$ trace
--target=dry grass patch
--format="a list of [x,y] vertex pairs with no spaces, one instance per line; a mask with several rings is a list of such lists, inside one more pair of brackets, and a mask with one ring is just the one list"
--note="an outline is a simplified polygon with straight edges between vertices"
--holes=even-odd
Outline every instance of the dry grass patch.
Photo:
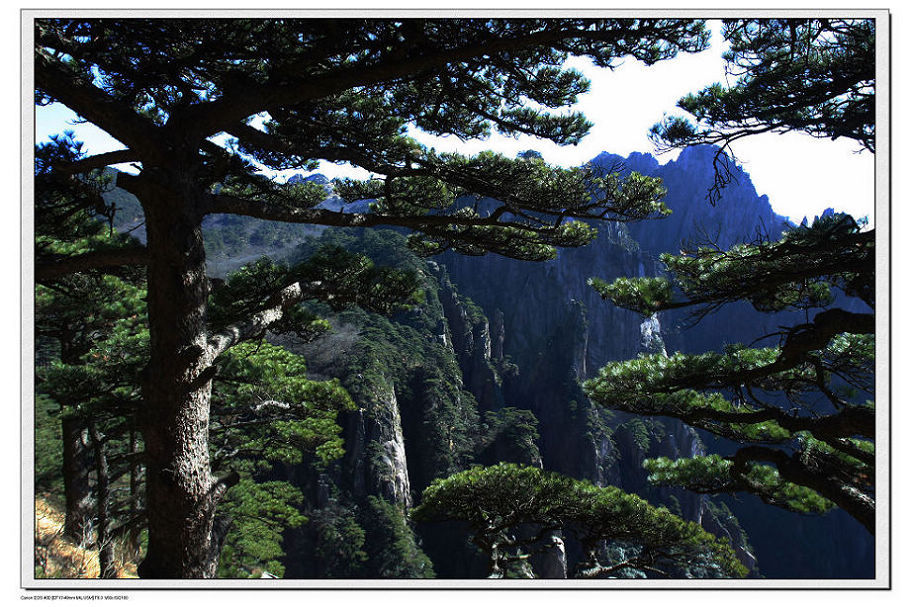
[[[99,571],[98,551],[74,542],[63,535],[64,515],[44,498],[36,496],[35,505],[35,565],[36,577],[47,578],[99,578]],[[129,562],[118,562],[116,569],[116,578],[136,578],[136,564]]]

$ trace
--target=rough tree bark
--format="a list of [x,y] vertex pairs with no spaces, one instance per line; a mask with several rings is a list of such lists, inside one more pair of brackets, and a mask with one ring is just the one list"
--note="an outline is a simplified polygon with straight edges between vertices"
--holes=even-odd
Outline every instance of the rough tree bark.
[[144,415],[141,421],[146,450],[146,505],[150,540],[146,558],[138,568],[142,578],[213,578],[216,569],[219,543],[212,533],[216,506],[228,485],[214,478],[211,472],[208,448],[209,405],[214,367],[207,343],[205,309],[208,289],[201,224],[192,185],[170,191],[145,186],[140,192],[146,219],[149,255],[148,276],[148,311],[151,347],[151,358],[143,380]]

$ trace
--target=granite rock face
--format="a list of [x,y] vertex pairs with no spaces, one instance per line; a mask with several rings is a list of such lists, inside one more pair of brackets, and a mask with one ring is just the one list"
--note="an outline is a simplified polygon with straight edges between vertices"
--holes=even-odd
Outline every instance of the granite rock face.
[[362,499],[369,495],[376,495],[391,503],[407,508],[412,504],[410,482],[399,407],[395,390],[391,382],[384,381],[373,388],[373,394],[368,408],[363,408],[348,416],[345,426],[345,440],[344,474],[352,485],[354,497]]
[[[498,410],[504,406],[501,384],[502,380],[493,365],[502,361],[503,326],[501,319],[498,326],[494,325],[497,334],[494,340],[490,322],[487,317],[460,296],[444,271],[437,271],[436,275],[440,285],[439,296],[451,340],[451,348],[458,361],[461,370],[464,387],[474,396],[481,411]],[[494,341],[497,345],[494,358]]]

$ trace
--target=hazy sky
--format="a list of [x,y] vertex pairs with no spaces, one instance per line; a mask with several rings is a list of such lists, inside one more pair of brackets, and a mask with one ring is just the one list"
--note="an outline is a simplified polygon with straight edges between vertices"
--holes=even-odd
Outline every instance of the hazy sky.
[[[653,153],[653,147],[646,137],[650,127],[666,113],[675,113],[675,103],[683,95],[725,78],[721,56],[723,40],[715,26],[711,48],[703,53],[685,55],[648,67],[634,60],[628,60],[613,71],[592,66],[587,60],[573,59],[570,65],[583,71],[592,83],[590,92],[583,96],[577,106],[595,125],[580,145],[563,147],[527,136],[516,138],[495,135],[486,140],[464,142],[454,137],[440,138],[414,132],[415,137],[438,150],[471,153],[493,149],[509,155],[531,148],[538,150],[548,162],[564,166],[580,165],[603,151],[624,155],[636,151]],[[873,223],[874,156],[867,152],[858,152],[860,145],[850,140],[815,139],[803,134],[792,133],[785,135],[767,134],[750,137],[735,143],[733,150],[746,172],[750,174],[759,194],[767,194],[775,211],[798,222],[805,216],[813,217],[829,207],[848,212],[857,217],[868,216]],[[73,115],[64,107],[37,108],[36,117],[36,135],[39,142],[66,129],[75,130],[90,154],[123,148],[120,144],[92,125],[72,125]],[[330,178],[343,175],[362,178],[368,175],[349,166],[324,163],[319,170]],[[657,156],[661,164],[674,159],[678,151]]]

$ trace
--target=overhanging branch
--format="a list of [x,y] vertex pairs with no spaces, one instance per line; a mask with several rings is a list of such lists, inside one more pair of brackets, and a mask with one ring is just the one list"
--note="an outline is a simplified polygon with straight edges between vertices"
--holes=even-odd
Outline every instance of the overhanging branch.
[[758,461],[766,461],[774,464],[782,478],[795,484],[810,488],[839,506],[862,524],[871,534],[875,534],[875,499],[853,484],[839,477],[838,470],[816,470],[809,467],[801,458],[801,454],[790,455],[780,450],[759,446],[741,447],[731,459],[734,463],[731,472],[735,478],[748,482],[748,477],[745,472],[749,462]]
[[102,250],[76,255],[35,262],[35,281],[40,283],[53,281],[75,273],[91,270],[109,270],[118,267],[136,265],[146,265],[148,261],[148,252],[145,246],[133,246],[109,250]]
[[78,79],[76,75],[63,68],[59,61],[49,56],[47,52],[39,48],[35,55],[35,86],[88,120],[131,148],[137,150],[148,150],[157,139],[155,127],[144,117],[136,113],[126,104],[115,99],[100,89]]
[[253,315],[249,319],[231,325],[214,334],[209,336],[208,342],[209,356],[213,360],[228,349],[238,343],[264,334],[268,327],[281,320],[287,309],[304,299],[307,294],[319,284],[303,285],[299,282],[295,282],[279,291],[270,297],[262,310]]
[[291,84],[265,85],[253,91],[245,89],[235,94],[227,94],[216,101],[191,107],[181,118],[182,126],[190,128],[200,139],[212,135],[247,117],[268,109],[331,96],[356,87],[364,87],[401,79],[458,61],[509,51],[516,51],[574,36],[579,36],[582,32],[561,30],[544,30],[513,38],[489,38],[454,48],[436,48],[429,52],[406,57],[397,56],[372,65],[360,65],[308,78]]
[[545,226],[534,226],[519,222],[501,221],[498,216],[476,217],[441,215],[385,215],[378,213],[346,213],[324,209],[298,208],[285,204],[244,199],[229,195],[209,195],[206,213],[225,213],[293,223],[303,223],[336,227],[361,227],[394,226],[422,230],[435,227],[461,226],[466,227],[493,227],[514,228],[529,232],[546,233],[553,230]]
[[124,149],[95,155],[87,157],[75,162],[64,164],[54,166],[54,170],[70,174],[75,174],[87,172],[94,169],[103,168],[112,165],[136,161],[138,160],[138,155],[130,149]]

